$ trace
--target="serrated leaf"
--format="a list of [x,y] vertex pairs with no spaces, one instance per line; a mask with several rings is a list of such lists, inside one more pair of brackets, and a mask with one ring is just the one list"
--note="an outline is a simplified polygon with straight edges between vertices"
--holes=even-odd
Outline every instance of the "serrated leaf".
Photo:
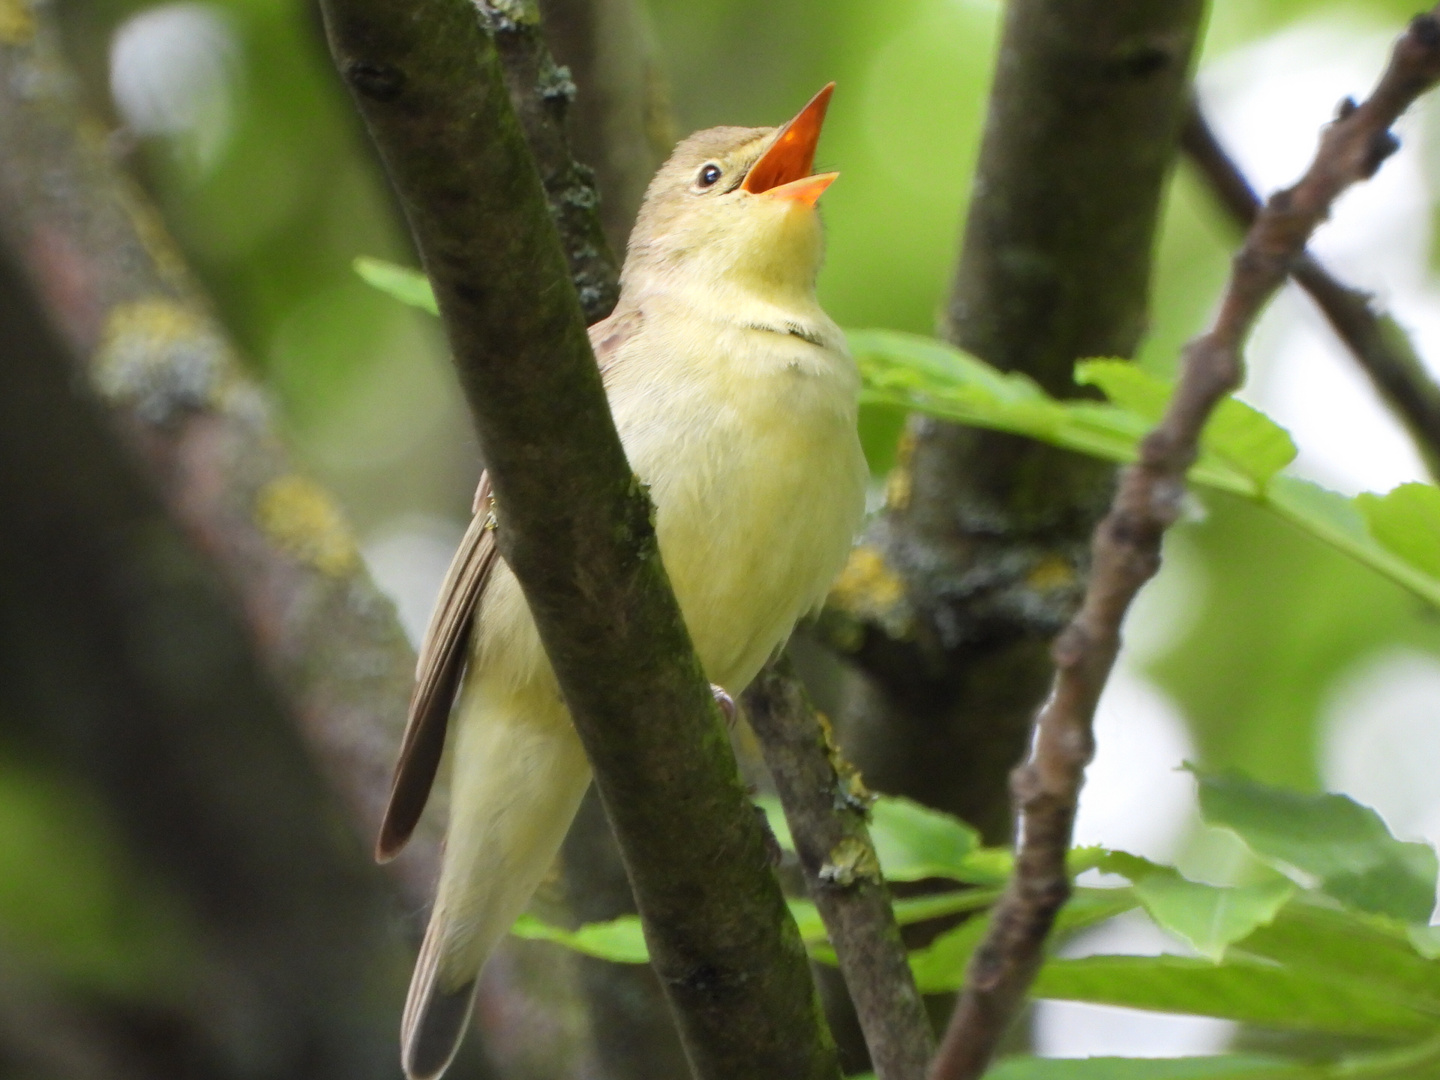
[[1018,1056],[1002,1059],[986,1073],[987,1080],[1308,1080],[1313,1077],[1318,1080],[1323,1074],[1313,1067],[1257,1055],[1220,1055],[1211,1057],[1126,1059],[1111,1057],[1089,1058],[1043,1058]]
[[1271,922],[1295,892],[1294,883],[1282,877],[1245,886],[1221,887],[1190,881],[1174,870],[1122,852],[1114,852],[1097,863],[1097,869],[1126,876],[1134,885],[1137,897],[1156,924],[1188,943],[1201,955],[1217,963],[1231,944],[1245,938],[1259,927]]
[[1234,772],[1215,774],[1198,773],[1201,815],[1207,823],[1234,831],[1252,850],[1276,864],[1292,867],[1320,879],[1320,888],[1337,899],[1358,909],[1425,924],[1434,908],[1437,867],[1436,853],[1426,844],[1397,841],[1375,811],[1339,794],[1309,795],[1262,785]]
[[1367,524],[1370,534],[1385,548],[1432,577],[1440,578],[1440,489],[1425,483],[1405,483],[1382,496],[1369,493],[1360,494],[1355,501]]
[[1370,533],[1363,514],[1356,501],[1295,477],[1277,475],[1267,488],[1264,503],[1282,517],[1303,530],[1386,576],[1440,608],[1440,581],[1384,546]]
[[1217,1017],[1282,1029],[1383,1038],[1417,1037],[1436,1032],[1436,1018],[1369,993],[1367,988],[1342,979],[1328,979],[1275,964],[1235,958],[1218,965],[1202,959],[1164,955],[1160,956],[1097,956],[1049,961],[1040,973],[1033,988],[1034,996],[1159,1011]]
[[1288,431],[1264,414],[1245,403],[1228,397],[1220,403],[1205,430],[1203,438],[1204,446],[1251,477],[1263,488],[1271,479],[1296,458],[1298,450]]
[[[966,967],[973,952],[988,931],[989,915],[968,920],[958,927],[939,936],[930,945],[910,953],[910,965],[921,993],[938,993],[956,991],[963,985]],[[1138,902],[1130,888],[1104,889],[1079,888],[1059,913],[1049,941],[1054,944],[1068,934],[1106,920],[1134,908]]]
[[357,274],[368,284],[407,305],[416,307],[438,316],[438,308],[430,282],[423,272],[372,257],[362,256],[356,258],[352,265]]
[[[1225,398],[1216,409],[1205,429],[1202,439],[1202,446],[1257,483],[1261,488],[1297,456],[1295,444],[1285,429],[1251,406],[1232,398]],[[1173,392],[1173,384],[1158,378],[1131,362],[1114,360],[1094,360],[1080,363],[1076,371],[1076,383],[1098,386],[1112,402],[1144,418],[1150,425],[1160,420]]]
[[[1139,440],[1147,433],[1169,386],[1126,361],[1092,361],[1080,366],[1079,377],[1106,387],[1129,407],[1090,401],[1057,401],[1026,378],[1000,373],[977,359],[933,339],[884,331],[849,331],[848,335],[864,379],[862,402],[876,406],[918,411],[958,423],[1013,433],[1117,463],[1135,461]],[[1382,544],[1366,529],[1364,519],[1349,498],[1277,472],[1294,457],[1294,445],[1287,432],[1261,413],[1238,401],[1226,400],[1207,428],[1200,457],[1188,473],[1188,481],[1254,500],[1305,531],[1440,608],[1440,578],[1423,569],[1428,554],[1417,563]]]
[[1101,390],[1110,401],[1136,414],[1152,425],[1162,417],[1173,391],[1173,384],[1158,378],[1132,362],[1115,359],[1093,359],[1079,362],[1076,366],[1074,378],[1077,384],[1093,386]]

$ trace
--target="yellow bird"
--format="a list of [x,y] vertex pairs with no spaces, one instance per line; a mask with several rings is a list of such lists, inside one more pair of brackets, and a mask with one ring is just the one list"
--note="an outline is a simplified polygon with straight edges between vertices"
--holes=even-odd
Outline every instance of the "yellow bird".
[[[744,689],[804,615],[819,607],[844,562],[861,520],[867,471],[855,428],[859,377],[838,326],[820,309],[814,290],[824,244],[815,204],[836,173],[812,174],[814,154],[833,83],[779,129],[714,128],[682,141],[650,184],[631,237],[616,310],[589,330],[615,421],[631,466],[651,490],[661,556],[700,660],[722,701]],[[416,689],[378,850],[381,861],[394,856],[412,833],[437,771],[453,706],[455,732],[450,818],[437,896],[402,1020],[402,1063],[411,1080],[435,1077],[450,1063],[468,1022],[481,966],[529,901],[554,858],[592,776],[520,589],[492,542],[495,508],[482,475],[472,523],[450,569],[421,651]]]

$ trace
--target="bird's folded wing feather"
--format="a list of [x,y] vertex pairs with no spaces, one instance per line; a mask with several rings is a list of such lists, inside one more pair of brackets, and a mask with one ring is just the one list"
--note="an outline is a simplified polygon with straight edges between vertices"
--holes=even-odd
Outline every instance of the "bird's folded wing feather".
[[[499,556],[495,541],[489,476],[482,472],[475,498],[472,520],[446,575],[419,654],[414,690],[387,806],[376,847],[376,859],[384,863],[398,854],[412,834],[427,803],[443,753],[449,714],[467,661],[474,617]],[[633,308],[600,321],[590,328],[591,340],[603,378],[610,372],[621,345],[639,329],[642,314]]]
[[476,496],[477,509],[447,573],[420,650],[413,693],[389,799],[376,848],[376,858],[382,862],[394,857],[409,839],[426,804],[443,752],[448,718],[467,658],[474,614],[498,556],[489,511],[489,474],[482,474]]

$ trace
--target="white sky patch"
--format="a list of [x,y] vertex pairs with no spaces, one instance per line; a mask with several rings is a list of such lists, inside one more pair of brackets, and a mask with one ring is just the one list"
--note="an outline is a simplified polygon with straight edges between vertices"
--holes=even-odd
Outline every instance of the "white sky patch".
[[215,163],[231,134],[239,76],[239,43],[229,18],[214,5],[182,1],[146,8],[122,23],[112,37],[110,49],[110,85],[115,104],[128,128],[138,134],[172,138],[202,173]]
[[[1301,24],[1208,64],[1200,76],[1201,98],[1222,140],[1263,196],[1294,182],[1309,162],[1323,126],[1344,96],[1364,98],[1383,69],[1395,28],[1331,17]],[[1291,285],[1263,317],[1248,354],[1254,368],[1243,396],[1289,428],[1301,450],[1294,472],[1351,494],[1363,490],[1383,491],[1405,481],[1426,478],[1422,463],[1404,434],[1313,306]],[[1403,150],[1387,161],[1375,178],[1351,189],[1338,203],[1333,218],[1317,232],[1310,249],[1343,280],[1374,293],[1381,305],[1411,331],[1423,356],[1440,358],[1440,293],[1428,270],[1431,195],[1426,180],[1423,104],[1397,124]]]
[[1378,811],[1399,838],[1440,844],[1440,725],[1440,659],[1414,650],[1396,647],[1365,659],[1335,685],[1323,707],[1321,765],[1326,788],[1343,792]]
[[462,530],[456,523],[443,518],[420,515],[407,515],[391,522],[365,540],[361,550],[376,586],[395,602],[401,623],[412,645],[417,648],[423,636],[445,575],[462,537]]

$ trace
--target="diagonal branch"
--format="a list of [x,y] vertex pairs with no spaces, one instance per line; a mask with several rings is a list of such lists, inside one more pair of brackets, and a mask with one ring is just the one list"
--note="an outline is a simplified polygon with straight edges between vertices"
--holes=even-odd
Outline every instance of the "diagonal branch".
[[1341,191],[1371,176],[1398,145],[1388,128],[1416,97],[1440,80],[1439,8],[1415,18],[1398,42],[1376,89],[1364,104],[1343,103],[1336,121],[1325,131],[1311,167],[1296,185],[1273,196],[1258,216],[1234,262],[1218,315],[1209,331],[1186,347],[1179,384],[1160,424],[1142,442],[1139,461],[1124,471],[1117,495],[1092,540],[1093,570],[1082,607],[1054,645],[1057,672],[1049,698],[1037,717],[1035,741],[1029,760],[1014,773],[1011,784],[1020,815],[1020,843],[1012,882],[991,916],[990,932],[972,959],[965,987],[931,1071],[931,1080],[971,1080],[982,1075],[1043,959],[1043,947],[1055,916],[1070,892],[1066,861],[1084,768],[1092,755],[1094,710],[1119,649],[1121,623],[1137,591],[1159,568],[1162,536],[1180,513],[1186,471],[1196,458],[1200,434],[1214,407],[1241,381],[1241,350],[1262,308],[1286,280],[1291,267]]
[[[1372,297],[1335,279],[1310,253],[1304,252],[1292,263],[1291,276],[1308,292],[1384,400],[1405,425],[1433,476],[1440,479],[1440,386],[1433,380],[1406,334],[1387,316],[1372,309]],[[1181,138],[1182,148],[1203,177],[1235,223],[1249,229],[1261,207],[1261,200],[1230,156],[1224,150],[1195,100],[1191,100]]]
[[808,890],[824,922],[855,1008],[878,1080],[922,1080],[935,1038],[915,982],[866,823],[869,801],[857,773],[839,755],[828,721],[815,711],[786,657],[761,672],[743,696],[746,712],[780,796]]
[[507,97],[496,52],[469,0],[424,0],[401,7],[386,0],[326,0],[323,6],[331,47],[399,193],[441,310],[497,496],[500,549],[521,583],[621,846],[654,961],[677,1015],[693,1069],[700,1078],[807,1080],[838,1076],[835,1050],[822,1021],[802,942],[766,860],[766,845],[658,555],[650,501],[626,461],[605,398],[576,295],[534,163]]

